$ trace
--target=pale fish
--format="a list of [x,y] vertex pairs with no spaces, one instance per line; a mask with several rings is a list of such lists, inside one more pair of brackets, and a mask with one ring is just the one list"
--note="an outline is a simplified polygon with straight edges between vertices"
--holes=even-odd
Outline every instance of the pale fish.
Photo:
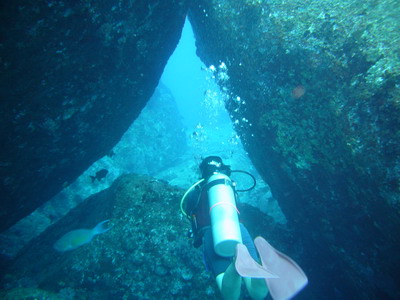
[[60,252],[63,252],[73,250],[81,246],[90,242],[94,236],[108,231],[112,227],[107,227],[106,224],[110,220],[106,220],[101,222],[92,229],[83,229],[73,230],[65,234],[58,240],[57,240],[53,246],[54,249]]

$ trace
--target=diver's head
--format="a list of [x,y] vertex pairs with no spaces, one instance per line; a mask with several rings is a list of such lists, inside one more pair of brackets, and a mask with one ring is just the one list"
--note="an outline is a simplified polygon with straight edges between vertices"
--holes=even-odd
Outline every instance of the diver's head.
[[205,158],[204,158],[199,167],[202,175],[202,178],[207,179],[211,176],[216,173],[222,173],[228,176],[230,176],[231,172],[230,166],[229,165],[225,165],[222,160],[219,156],[209,156]]

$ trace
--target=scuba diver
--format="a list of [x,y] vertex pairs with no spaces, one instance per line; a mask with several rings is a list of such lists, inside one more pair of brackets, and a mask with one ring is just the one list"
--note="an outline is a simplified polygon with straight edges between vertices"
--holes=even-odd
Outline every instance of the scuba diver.
[[[193,245],[197,248],[203,245],[203,250],[206,268],[212,272],[215,278],[223,299],[239,299],[241,290],[242,277],[249,295],[253,299],[264,299],[270,291],[273,300],[282,300],[291,298],[307,285],[308,279],[300,267],[290,258],[275,249],[263,237],[258,237],[253,241],[245,226],[239,222],[239,212],[236,206],[236,193],[250,190],[255,187],[256,180],[250,173],[239,170],[231,170],[230,166],[224,164],[221,158],[217,156],[209,156],[202,161],[199,167],[202,178],[188,189],[181,201],[181,213],[190,220],[192,227]],[[236,190],[234,182],[230,179],[230,175],[235,172],[244,173],[252,177],[254,185],[246,190]]]

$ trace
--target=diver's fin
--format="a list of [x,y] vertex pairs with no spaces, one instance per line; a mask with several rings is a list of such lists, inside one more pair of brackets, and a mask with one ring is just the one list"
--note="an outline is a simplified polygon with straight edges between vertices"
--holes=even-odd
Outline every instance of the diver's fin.
[[283,300],[292,298],[306,286],[308,282],[307,277],[301,268],[289,257],[273,248],[263,237],[257,237],[254,241],[256,247],[260,256],[263,266],[267,268],[279,276],[279,278],[273,279],[266,278],[266,282],[272,297],[275,300]]
[[241,244],[237,244],[236,249],[236,254],[235,267],[237,271],[242,277],[263,278],[278,278],[278,276],[266,268],[259,264],[252,258],[245,245]]

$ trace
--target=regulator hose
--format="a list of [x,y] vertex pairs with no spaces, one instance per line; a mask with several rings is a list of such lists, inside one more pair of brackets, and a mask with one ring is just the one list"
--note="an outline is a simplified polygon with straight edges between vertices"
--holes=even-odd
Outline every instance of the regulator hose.
[[189,217],[188,216],[183,207],[187,196],[196,186],[205,180],[204,178],[194,184],[186,191],[181,200],[180,205],[181,212],[185,217]]
[[231,173],[243,173],[251,177],[253,181],[253,185],[249,188],[245,189],[238,190],[240,189],[235,189],[236,192],[246,192],[251,190],[255,188],[256,184],[256,180],[254,176],[250,173],[246,171],[240,170],[232,170]]

